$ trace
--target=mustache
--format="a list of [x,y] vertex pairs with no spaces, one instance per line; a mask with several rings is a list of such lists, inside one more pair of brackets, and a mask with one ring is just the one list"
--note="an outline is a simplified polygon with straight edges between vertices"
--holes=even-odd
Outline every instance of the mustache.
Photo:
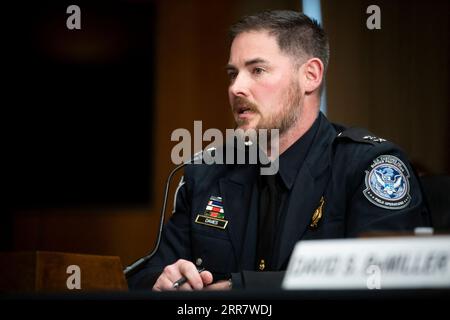
[[247,99],[243,97],[235,97],[232,102],[232,108],[234,112],[238,112],[243,108],[253,112],[259,113],[259,110],[257,105],[251,102]]

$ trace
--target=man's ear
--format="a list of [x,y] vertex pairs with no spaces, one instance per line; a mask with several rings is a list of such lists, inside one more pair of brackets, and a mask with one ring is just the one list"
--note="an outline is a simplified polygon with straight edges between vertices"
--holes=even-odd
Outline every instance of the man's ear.
[[322,82],[324,70],[324,66],[321,60],[317,58],[310,58],[303,66],[303,86],[307,95],[319,88]]

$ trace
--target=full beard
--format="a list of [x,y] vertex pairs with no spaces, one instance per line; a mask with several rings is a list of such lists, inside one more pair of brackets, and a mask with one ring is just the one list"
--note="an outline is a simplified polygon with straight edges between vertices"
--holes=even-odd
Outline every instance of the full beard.
[[[279,114],[272,114],[267,117],[263,117],[259,110],[258,106],[252,103],[245,98],[237,97],[233,102],[233,108],[238,105],[247,107],[252,112],[259,114],[260,120],[254,129],[258,130],[261,129],[267,129],[270,133],[270,129],[278,129],[280,137],[284,134],[297,123],[301,106],[301,101],[302,97],[298,82],[293,80],[287,89],[285,101],[283,103],[283,108]],[[237,119],[236,122],[238,128],[247,125],[250,121],[247,119]]]

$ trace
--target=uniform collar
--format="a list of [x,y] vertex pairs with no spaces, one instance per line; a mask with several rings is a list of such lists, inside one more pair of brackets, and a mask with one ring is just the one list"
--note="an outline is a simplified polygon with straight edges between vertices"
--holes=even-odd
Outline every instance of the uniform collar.
[[303,135],[282,154],[279,159],[279,175],[285,187],[290,190],[294,184],[297,174],[305,160],[311,145],[317,132],[321,122],[322,117],[319,115],[314,122],[307,132]]

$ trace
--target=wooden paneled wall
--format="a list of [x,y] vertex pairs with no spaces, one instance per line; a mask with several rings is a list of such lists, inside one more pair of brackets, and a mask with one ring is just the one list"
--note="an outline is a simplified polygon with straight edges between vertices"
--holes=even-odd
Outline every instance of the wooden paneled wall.
[[[439,0],[427,1],[399,1],[381,0],[376,2],[367,0],[353,1],[323,1],[323,11],[325,27],[330,37],[331,57],[327,86],[328,115],[331,120],[353,126],[366,127],[376,134],[400,145],[407,153],[412,161],[428,173],[441,174],[450,172],[450,110],[448,90],[449,86],[449,2]],[[366,26],[366,8],[372,4],[378,4],[381,12],[381,30],[369,30]]]

